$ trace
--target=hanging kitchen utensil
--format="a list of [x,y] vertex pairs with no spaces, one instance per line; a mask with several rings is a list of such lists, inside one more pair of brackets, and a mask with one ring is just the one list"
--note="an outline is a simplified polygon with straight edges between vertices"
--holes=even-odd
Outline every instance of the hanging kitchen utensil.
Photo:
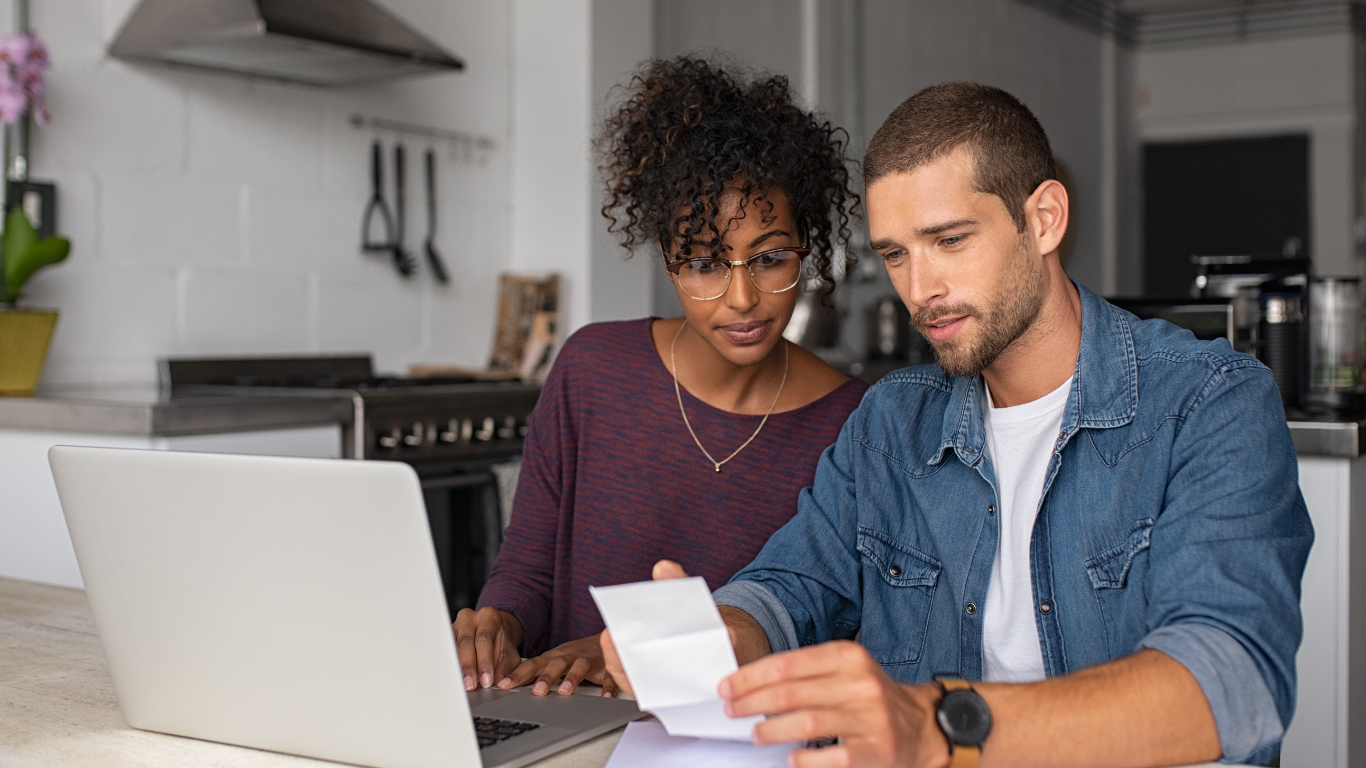
[[416,272],[416,264],[411,254],[404,249],[405,227],[405,188],[406,184],[405,173],[405,149],[401,143],[396,143],[394,148],[395,202],[395,222],[392,249],[395,267],[401,276],[410,277]]
[[[386,252],[393,250],[394,238],[394,221],[383,195],[382,162],[382,149],[379,141],[375,141],[372,146],[371,166],[372,194],[363,214],[362,233],[362,250],[369,252]],[[373,221],[377,213],[383,226],[384,238],[378,241],[370,239]]]
[[445,284],[449,282],[449,275],[443,260],[433,243],[436,231],[436,209],[435,152],[429,148],[425,154],[425,177],[427,216],[427,233],[424,244],[425,255],[433,274],[439,283]]

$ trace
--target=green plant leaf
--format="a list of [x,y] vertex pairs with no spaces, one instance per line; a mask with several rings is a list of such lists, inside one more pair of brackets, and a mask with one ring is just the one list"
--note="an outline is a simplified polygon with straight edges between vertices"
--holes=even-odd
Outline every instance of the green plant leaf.
[[70,241],[64,238],[51,237],[38,241],[36,232],[21,208],[16,207],[6,216],[3,240],[4,287],[0,301],[13,304],[22,294],[22,287],[33,274],[40,269],[60,262],[66,258],[70,249]]

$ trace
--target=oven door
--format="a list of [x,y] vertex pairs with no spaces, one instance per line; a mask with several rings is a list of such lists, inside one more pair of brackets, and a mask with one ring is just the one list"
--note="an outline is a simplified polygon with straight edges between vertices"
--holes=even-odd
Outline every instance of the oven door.
[[419,470],[435,551],[451,618],[461,609],[474,607],[499,552],[503,530],[499,489],[496,476],[491,468],[436,475],[428,475]]

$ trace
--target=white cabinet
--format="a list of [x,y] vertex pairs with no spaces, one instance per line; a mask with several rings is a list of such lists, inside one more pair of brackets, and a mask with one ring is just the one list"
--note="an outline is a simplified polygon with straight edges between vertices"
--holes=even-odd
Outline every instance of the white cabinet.
[[1353,515],[1366,516],[1366,458],[1350,459],[1306,456],[1299,459],[1300,483],[1316,533],[1302,585],[1304,638],[1297,657],[1298,699],[1295,715],[1283,743],[1281,765],[1287,768],[1346,768],[1351,764],[1366,765],[1366,517],[1357,521]]

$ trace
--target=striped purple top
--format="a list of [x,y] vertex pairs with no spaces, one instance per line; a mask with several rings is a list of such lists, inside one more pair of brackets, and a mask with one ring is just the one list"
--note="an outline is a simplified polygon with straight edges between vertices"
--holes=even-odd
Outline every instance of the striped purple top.
[[[758,437],[718,473],[696,447],[681,418],[671,376],[657,354],[651,334],[652,319],[593,324],[579,330],[564,344],[531,418],[512,517],[503,548],[478,603],[513,613],[525,629],[523,653],[529,657],[604,629],[587,587],[649,580],[654,562],[672,558],[715,590],[756,556],[769,537],[795,514],[799,490],[811,483],[820,453],[835,440],[845,420],[860,401],[868,385],[854,378],[808,406],[772,415]],[[683,398],[693,430],[717,459],[729,455],[752,434],[762,417],[727,413],[704,403],[683,391]]]

